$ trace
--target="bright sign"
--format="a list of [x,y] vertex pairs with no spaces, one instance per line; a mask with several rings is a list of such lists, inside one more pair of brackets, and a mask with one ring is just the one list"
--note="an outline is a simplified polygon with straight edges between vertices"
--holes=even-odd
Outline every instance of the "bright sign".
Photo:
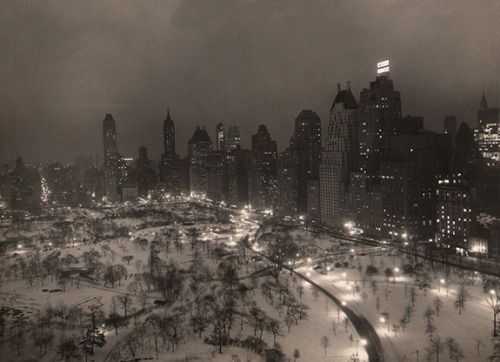
[[389,72],[390,68],[389,64],[389,60],[384,60],[386,61],[378,62],[377,65],[377,74],[381,74]]
[[389,65],[389,60],[387,60],[377,63],[377,68],[379,68],[388,67]]

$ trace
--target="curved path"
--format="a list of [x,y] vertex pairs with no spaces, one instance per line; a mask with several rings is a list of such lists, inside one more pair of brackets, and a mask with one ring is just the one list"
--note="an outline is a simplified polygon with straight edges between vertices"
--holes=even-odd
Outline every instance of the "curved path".
[[342,310],[354,326],[360,337],[366,339],[368,343],[364,348],[368,354],[370,362],[380,362],[384,361],[383,350],[380,339],[373,327],[363,315],[359,315],[350,308],[346,306],[342,305],[341,301],[326,289],[319,285],[309,278],[297,272],[293,271],[293,273],[317,288],[327,297],[339,306],[340,310]]
[[[360,337],[366,339],[367,343],[364,347],[369,357],[369,362],[384,362],[384,357],[383,350],[380,339],[373,327],[365,317],[354,312],[351,308],[342,305],[341,301],[330,292],[316,283],[311,279],[283,265],[283,268],[293,273],[302,279],[315,286],[327,297],[336,304],[337,304],[351,322]],[[252,249],[248,243],[245,243],[246,248],[256,254],[268,259],[266,255]]]

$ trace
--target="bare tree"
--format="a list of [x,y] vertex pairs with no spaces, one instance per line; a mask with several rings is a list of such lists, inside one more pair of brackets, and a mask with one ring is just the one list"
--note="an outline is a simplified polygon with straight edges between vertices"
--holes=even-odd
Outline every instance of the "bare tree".
[[273,345],[276,346],[276,337],[279,336],[283,336],[281,322],[275,319],[271,319],[268,323],[267,325],[268,329],[273,335]]
[[487,297],[485,299],[487,303],[491,308],[493,313],[493,336],[497,338],[497,319],[498,315],[500,312],[500,299],[495,291],[496,290],[491,289]]
[[467,289],[466,285],[462,282],[459,286],[455,302],[454,303],[455,306],[458,310],[460,315],[462,313],[462,310],[466,309],[465,308],[465,303],[469,300],[470,294]]
[[444,351],[445,345],[442,341],[440,336],[437,334],[430,340],[430,345],[432,353],[436,356],[436,362],[439,362],[440,354]]
[[13,317],[10,324],[11,324],[10,343],[11,347],[17,351],[17,355],[20,356],[22,347],[26,341],[26,333],[28,329],[29,320],[22,312],[20,313],[16,313]]
[[443,303],[439,297],[436,297],[433,301],[434,310],[435,310],[437,316],[439,317],[439,314],[443,306]]
[[122,309],[124,310],[125,318],[129,317],[128,316],[128,310],[131,306],[132,304],[132,297],[128,293],[126,294],[118,295],[117,298],[118,302],[122,305]]
[[70,360],[79,357],[78,348],[74,338],[67,338],[62,340],[61,341],[57,347],[56,352],[56,356],[60,358],[59,359],[63,360],[66,362],[72,361]]
[[288,332],[290,332],[290,329],[293,324],[294,324],[295,320],[292,316],[288,315],[286,315],[284,319],[284,322],[285,324],[288,328]]
[[326,356],[327,352],[327,348],[331,346],[330,340],[327,336],[323,336],[320,340],[320,344],[324,349],[324,353]]

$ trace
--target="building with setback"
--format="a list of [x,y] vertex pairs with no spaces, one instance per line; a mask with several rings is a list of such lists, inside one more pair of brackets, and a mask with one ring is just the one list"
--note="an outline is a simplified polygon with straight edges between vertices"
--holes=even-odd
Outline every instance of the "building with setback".
[[358,148],[358,105],[351,91],[349,82],[347,88],[342,91],[338,83],[338,92],[330,110],[330,118],[325,143],[323,155],[321,160],[319,181],[320,185],[320,212],[321,224],[332,227],[340,228],[344,224],[345,208],[345,192],[349,178],[350,172],[355,171],[357,162]]
[[359,135],[360,170],[376,183],[378,182],[380,166],[380,162],[388,159],[390,148],[390,138],[400,132],[399,122],[401,115],[401,103],[400,92],[394,90],[393,82],[390,78],[388,73],[381,73],[370,85],[369,89],[363,89],[360,94],[359,113],[360,130]]
[[479,109],[477,113],[478,117],[478,125],[475,131],[475,139],[478,145],[481,154],[483,158],[490,167],[500,162],[500,113],[499,108],[489,108],[485,95],[483,93]]
[[108,202],[116,202],[119,198],[119,183],[121,175],[120,166],[121,157],[117,151],[116,128],[115,120],[113,118],[111,114],[106,114],[103,124],[104,157],[103,172],[104,170],[104,196]]
[[167,116],[163,124],[163,135],[164,151],[161,158],[159,169],[159,179],[163,186],[165,192],[174,195],[179,195],[181,192],[182,181],[180,156],[176,153],[175,144],[175,126],[173,121],[170,116],[169,110],[167,108]]

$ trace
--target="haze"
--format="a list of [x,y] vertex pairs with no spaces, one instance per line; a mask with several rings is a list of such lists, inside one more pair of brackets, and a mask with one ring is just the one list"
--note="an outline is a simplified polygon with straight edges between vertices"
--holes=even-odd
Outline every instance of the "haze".
[[213,138],[216,123],[239,124],[244,147],[250,147],[250,136],[255,133],[259,124],[266,124],[281,151],[286,147],[293,131],[293,121],[302,109],[311,109],[320,115],[325,131],[337,84],[349,81],[356,96],[375,78],[376,61],[391,60],[391,76],[403,98],[403,113],[424,116],[426,128],[441,131],[445,115],[452,114],[474,126],[481,93],[485,91],[490,107],[499,105],[500,37],[500,2],[496,0],[444,0],[246,1],[128,1],[39,1],[3,0],[0,8],[0,161],[12,163],[19,154],[28,162],[57,160],[70,163],[76,154],[98,155],[102,162],[102,121],[107,113],[112,113],[117,125],[118,147],[122,156],[137,157],[137,148],[147,146],[150,159],[159,159],[162,149],[161,127],[168,108],[176,125],[178,153],[186,154],[187,142],[197,125],[204,125]]

